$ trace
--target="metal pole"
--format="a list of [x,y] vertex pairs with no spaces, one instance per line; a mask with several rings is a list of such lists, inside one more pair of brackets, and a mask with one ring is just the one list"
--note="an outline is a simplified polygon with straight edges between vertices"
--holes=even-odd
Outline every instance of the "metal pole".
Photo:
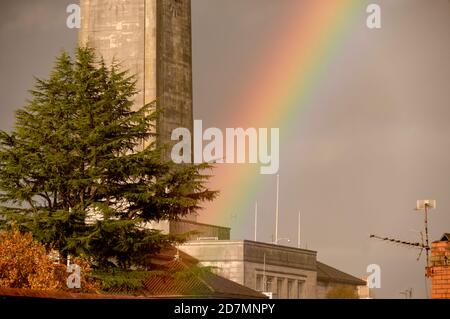
[[427,258],[426,262],[427,268],[429,265],[429,251],[430,249],[429,244],[428,227],[427,214],[428,216],[428,204],[425,204],[424,208],[425,214],[425,231],[426,249],[426,258]]
[[[427,270],[428,272],[429,262],[429,252],[430,248],[429,244],[428,227],[428,205],[426,202],[424,206],[425,219],[424,221],[425,225],[425,229],[426,253],[426,264]],[[425,286],[427,300],[429,297],[427,276],[425,276]]]
[[266,255],[264,252],[263,263],[263,291],[266,292],[267,292],[266,281]]
[[278,242],[278,229],[279,211],[279,175],[277,175],[276,195],[276,212],[275,229],[275,244],[279,243]]
[[299,210],[298,217],[298,243],[297,247],[300,248],[301,248],[301,236],[300,238],[301,234],[300,230],[301,228],[301,214]]
[[254,228],[255,226],[254,233],[254,240],[256,243],[257,239],[257,230],[258,214],[258,205],[256,201],[255,203],[255,223]]

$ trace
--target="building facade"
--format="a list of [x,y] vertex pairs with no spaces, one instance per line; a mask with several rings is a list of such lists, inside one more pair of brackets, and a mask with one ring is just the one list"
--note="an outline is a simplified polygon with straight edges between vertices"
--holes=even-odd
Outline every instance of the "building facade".
[[189,242],[179,247],[180,250],[199,260],[203,266],[211,266],[217,274],[252,289],[266,293],[273,298],[288,299],[305,299],[326,298],[329,291],[335,287],[348,286],[357,294],[357,288],[366,284],[364,281],[317,261],[317,252],[308,250],[265,243],[243,240],[198,240]]

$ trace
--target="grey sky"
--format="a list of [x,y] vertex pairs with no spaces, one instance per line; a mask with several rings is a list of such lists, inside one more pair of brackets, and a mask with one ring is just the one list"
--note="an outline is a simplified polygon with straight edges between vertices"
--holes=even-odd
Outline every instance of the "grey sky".
[[[280,174],[281,182],[280,229],[281,237],[289,237],[296,243],[297,211],[302,210],[302,241],[310,248],[318,251],[319,260],[355,275],[364,275],[366,266],[373,263],[382,267],[382,289],[376,292],[377,297],[400,298],[399,291],[412,288],[414,297],[424,297],[423,260],[416,262],[417,251],[368,240],[368,234],[392,235],[405,240],[417,241],[418,235],[411,230],[421,228],[423,215],[413,211],[416,199],[427,198],[437,199],[438,208],[430,217],[432,240],[450,230],[450,5],[448,0],[413,0],[375,1],[369,2],[380,3],[383,9],[383,28],[375,32],[368,30],[361,20],[361,28],[355,28],[321,84],[320,93],[301,115],[289,141],[282,143]],[[228,127],[227,119],[242,111],[227,103],[241,93],[243,83],[250,80],[249,73],[277,31],[273,26],[278,25],[294,2],[303,0],[193,0],[194,100],[195,118],[204,120],[205,126]],[[0,129],[9,129],[13,123],[13,110],[25,103],[26,91],[32,87],[34,76],[47,76],[55,57],[62,48],[71,51],[77,41],[77,31],[65,28],[66,5],[76,1],[56,0],[1,1],[0,20],[0,42],[2,46],[0,65]],[[260,240],[270,241],[273,233],[274,177],[263,178],[265,185],[255,198],[248,198],[249,208],[256,199],[261,207]],[[236,212],[238,220],[232,221],[234,238],[253,238],[253,214],[249,212]],[[222,197],[201,214],[200,221],[214,221],[214,206],[229,199],[232,190],[222,190]]]

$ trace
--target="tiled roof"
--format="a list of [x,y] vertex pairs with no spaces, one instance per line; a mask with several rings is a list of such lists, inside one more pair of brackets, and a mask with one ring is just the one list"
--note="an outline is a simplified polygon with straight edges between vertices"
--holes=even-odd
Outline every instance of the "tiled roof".
[[[154,266],[153,270],[157,272],[144,281],[144,288],[132,293],[151,298],[223,298],[267,298],[263,294],[217,275],[209,270],[199,267],[197,259],[173,247],[161,251],[159,254],[151,258],[151,262]],[[120,289],[110,291],[110,293],[117,294],[123,293]]]
[[450,241],[450,233],[444,233],[440,239],[439,241]]
[[41,290],[6,288],[0,288],[0,297],[24,298],[65,299],[124,299],[183,298],[228,298],[263,299],[268,297],[256,291],[214,274],[210,271],[197,266],[198,262],[196,259],[174,248],[164,249],[160,254],[150,259],[155,266],[155,270],[161,270],[163,274],[153,275],[144,281],[144,288],[138,291],[133,291],[131,297],[130,292],[115,290],[110,291],[106,294],[91,294],[73,293],[64,291],[50,290]]
[[70,292],[58,290],[40,290],[34,289],[12,288],[4,288],[0,287],[0,300],[2,297],[19,298],[31,298],[54,299],[124,299],[133,299],[136,297],[128,296],[122,296],[103,294],[72,293]]
[[[210,271],[198,268],[198,261],[194,258],[184,253],[173,248],[170,248],[163,251],[151,261],[159,266],[168,274],[164,276],[158,275],[149,277],[144,283],[145,289],[144,293],[146,296],[175,297],[179,296],[195,298],[266,298],[263,294],[227,279],[217,275]],[[184,273],[181,276],[180,271]],[[174,258],[178,255],[177,259]]]
[[366,282],[358,278],[341,271],[325,264],[317,261],[317,281],[328,282],[346,284],[358,286],[365,286]]
[[178,278],[170,277],[154,276],[145,281],[145,296],[156,296],[161,297],[208,298],[256,298],[261,299],[266,297],[260,293],[222,277],[216,275],[210,272],[206,272],[202,274]]

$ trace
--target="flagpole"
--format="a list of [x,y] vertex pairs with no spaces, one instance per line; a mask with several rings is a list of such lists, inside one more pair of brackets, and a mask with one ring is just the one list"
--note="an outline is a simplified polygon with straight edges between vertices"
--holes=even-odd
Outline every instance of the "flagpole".
[[257,231],[258,215],[258,205],[256,201],[255,203],[255,214],[254,231],[254,240],[256,243],[257,239]]
[[279,175],[277,175],[276,195],[276,212],[275,229],[275,244],[278,244],[278,230],[279,212]]
[[298,248],[301,248],[301,236],[300,238],[301,234],[301,214],[299,210],[298,217]]

